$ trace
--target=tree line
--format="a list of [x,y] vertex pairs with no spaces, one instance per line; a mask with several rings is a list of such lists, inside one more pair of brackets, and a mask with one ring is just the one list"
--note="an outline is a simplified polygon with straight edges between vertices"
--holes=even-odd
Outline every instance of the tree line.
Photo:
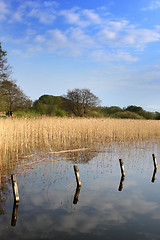
[[32,102],[29,97],[24,94],[24,93],[12,78],[12,71],[11,67],[8,63],[7,56],[7,52],[2,49],[2,46],[0,42],[0,112],[5,112],[7,116],[12,116],[13,112],[15,116],[28,116],[43,115],[58,116],[65,117],[63,116],[92,117],[103,117],[122,118],[145,119],[160,119],[160,112],[153,112],[155,113],[145,111],[142,107],[136,106],[129,106],[125,108],[121,108],[116,106],[106,107],[100,107],[100,99],[96,95],[92,93],[90,89],[85,88],[81,89],[76,88],[72,90],[68,90],[66,94],[62,96],[44,95],[40,96],[36,101]]
[[[68,116],[76,116],[80,117],[85,116],[85,117],[106,118],[118,118],[145,119],[153,119],[160,120],[160,113],[158,112],[151,112],[145,111],[142,107],[138,106],[131,105],[127,107],[121,108],[117,106],[105,107],[103,107],[99,105],[99,101],[96,101],[96,107],[93,101],[91,105],[89,105],[85,106],[75,99],[70,100],[66,95],[62,97],[58,96],[48,95],[42,95],[39,99],[34,102],[33,105],[32,109],[34,109],[36,113],[39,113],[40,115],[61,116],[61,117]],[[77,89],[72,89],[74,90],[70,90],[67,92],[73,92],[74,94]],[[86,89],[81,89],[81,91],[85,90],[86,92]],[[80,90],[79,88],[78,91]]]

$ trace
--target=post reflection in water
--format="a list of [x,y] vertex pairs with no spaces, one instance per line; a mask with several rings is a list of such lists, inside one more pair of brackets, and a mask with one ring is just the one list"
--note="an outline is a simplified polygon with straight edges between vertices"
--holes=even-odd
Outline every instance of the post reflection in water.
[[155,167],[153,174],[151,182],[154,183],[156,179],[156,177],[157,169]]
[[19,202],[14,201],[13,209],[12,213],[11,226],[15,227],[16,226],[18,213]]
[[79,195],[81,188],[80,186],[77,186],[74,197],[73,202],[73,204],[77,204],[78,202]]
[[[20,239],[33,240],[42,239],[46,240],[51,239],[83,240],[94,239],[107,239],[118,240],[120,235],[124,240],[128,239],[133,240],[137,239],[146,240],[152,239],[159,240],[160,231],[159,227],[160,211],[160,199],[158,190],[160,186],[160,178],[156,176],[157,170],[153,171],[153,177],[152,174],[150,156],[150,147],[148,150],[141,148],[129,148],[127,145],[125,150],[114,145],[112,150],[108,149],[96,155],[88,152],[84,153],[74,154],[74,159],[67,155],[66,159],[40,162],[39,164],[35,164],[32,169],[24,174],[19,182],[19,187],[22,198],[20,209],[18,204],[10,205],[11,200],[13,197],[10,188],[10,183],[0,185],[0,193],[2,189],[3,196],[0,195],[0,209],[2,204],[4,210],[0,218],[0,231],[1,239]],[[83,181],[83,190],[75,184],[75,178],[73,170],[73,164],[79,164],[80,174]],[[127,179],[123,176],[119,175],[119,167],[117,163],[119,156],[125,159],[125,164],[127,171]],[[160,150],[154,150],[155,154],[160,156]],[[150,181],[155,182],[155,178],[157,183],[153,185]],[[10,181],[10,172],[7,177]],[[14,209],[11,213],[10,207]],[[159,143],[156,148],[159,149]],[[21,172],[21,168],[17,171]]]
[[119,186],[118,191],[122,191],[125,178],[122,174]]

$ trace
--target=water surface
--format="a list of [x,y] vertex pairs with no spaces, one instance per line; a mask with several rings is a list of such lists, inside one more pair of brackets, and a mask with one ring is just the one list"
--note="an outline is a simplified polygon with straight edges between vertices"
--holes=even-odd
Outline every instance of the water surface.
[[[42,162],[22,168],[16,168],[7,173],[1,172],[1,179],[0,226],[0,239],[30,239],[34,240],[43,239],[87,239],[110,239],[114,240],[123,239],[145,239],[156,240],[160,239],[160,175],[159,170],[154,174],[154,170],[152,157],[152,153],[155,153],[156,157],[160,159],[160,153],[158,149],[158,144],[155,143],[151,144],[131,144],[124,147],[116,144],[111,147],[107,147],[100,152],[86,152],[70,154],[65,154],[57,159],[53,156],[46,156]],[[10,173],[16,173],[20,199],[19,206],[14,206],[14,202],[10,177]],[[73,167],[75,163],[78,165],[82,186],[78,190]],[[123,158],[126,175],[122,180],[119,163],[119,158]],[[15,219],[14,215],[18,216]]]

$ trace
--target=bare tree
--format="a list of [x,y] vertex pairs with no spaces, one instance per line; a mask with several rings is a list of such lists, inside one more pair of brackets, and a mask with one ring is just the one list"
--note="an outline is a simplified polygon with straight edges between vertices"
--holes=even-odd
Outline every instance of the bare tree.
[[85,88],[84,89],[80,89],[76,88],[72,90],[68,90],[67,94],[64,97],[69,100],[69,108],[76,116],[80,116],[81,117],[86,114],[89,108],[89,107],[96,106],[100,104],[100,101],[98,97],[93,94],[90,90]]

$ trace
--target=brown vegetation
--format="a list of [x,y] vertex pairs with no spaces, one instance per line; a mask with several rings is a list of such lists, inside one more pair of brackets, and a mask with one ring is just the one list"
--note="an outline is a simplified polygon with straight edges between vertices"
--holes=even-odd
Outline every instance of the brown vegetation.
[[22,156],[31,153],[45,153],[55,151],[67,150],[83,148],[95,148],[102,145],[107,145],[115,142],[124,143],[122,142],[150,141],[154,139],[160,140],[160,121],[152,120],[107,119],[66,118],[44,117],[39,117],[35,118],[10,118],[0,119],[0,166],[5,165],[12,164],[12,158],[16,161]]

